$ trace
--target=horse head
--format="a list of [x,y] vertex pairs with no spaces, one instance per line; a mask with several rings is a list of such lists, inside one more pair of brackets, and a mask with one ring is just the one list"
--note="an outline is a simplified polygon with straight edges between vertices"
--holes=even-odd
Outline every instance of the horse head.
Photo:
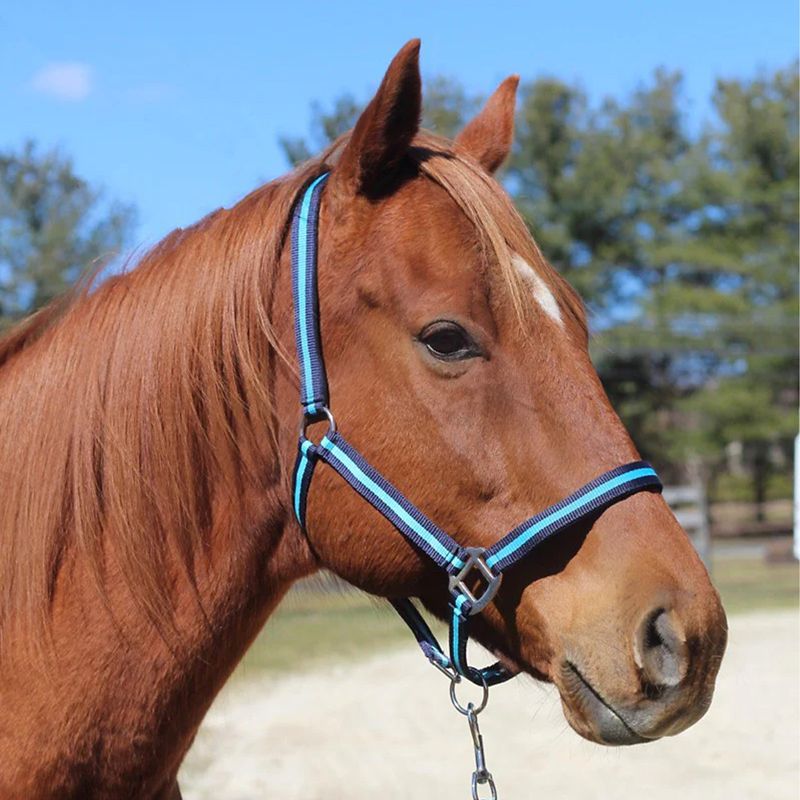
[[[330,173],[319,216],[319,289],[322,339],[332,401],[340,427],[365,458],[461,545],[488,548],[517,524],[611,468],[638,458],[634,445],[608,400],[589,356],[586,313],[574,291],[545,260],[501,185],[492,177],[512,148],[516,78],[507,78],[453,143],[419,130],[421,91],[417,41],[401,49],[352,132],[334,145],[321,162]],[[709,576],[686,535],[659,493],[640,492],[566,529],[509,572],[492,602],[474,622],[474,634],[509,668],[556,684],[568,722],[584,737],[607,744],[630,744],[680,732],[699,718],[708,707],[726,639],[725,616]],[[320,563],[368,592],[387,597],[415,595],[436,614],[446,615],[449,596],[441,573],[332,470],[321,468],[310,491],[306,515],[307,534]]]

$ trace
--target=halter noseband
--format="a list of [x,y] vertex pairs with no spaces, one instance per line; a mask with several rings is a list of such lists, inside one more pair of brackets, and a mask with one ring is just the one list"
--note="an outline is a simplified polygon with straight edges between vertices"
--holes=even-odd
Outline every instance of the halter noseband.
[[[523,522],[487,549],[461,546],[418,509],[364,459],[337,430],[329,405],[329,395],[321,348],[317,286],[317,233],[321,195],[328,172],[311,181],[296,204],[292,224],[292,263],[296,345],[300,369],[303,421],[293,479],[294,512],[304,531],[307,495],[316,465],[321,460],[330,466],[362,497],[392,523],[395,528],[448,574],[448,584],[452,597],[448,657],[410,599],[396,599],[391,602],[412,631],[427,658],[450,676],[460,676],[485,687],[510,679],[514,675],[499,663],[479,669],[467,665],[468,618],[482,610],[494,598],[504,573],[549,537],[631,495],[645,489],[661,491],[661,483],[652,467],[644,461],[631,462],[604,473],[569,496]],[[305,436],[309,424],[326,419],[330,427],[318,445]],[[467,582],[476,572],[482,581],[482,590],[474,595]]]

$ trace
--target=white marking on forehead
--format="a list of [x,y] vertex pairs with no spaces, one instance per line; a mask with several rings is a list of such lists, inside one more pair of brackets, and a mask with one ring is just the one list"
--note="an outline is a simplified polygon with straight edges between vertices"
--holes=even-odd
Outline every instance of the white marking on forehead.
[[563,326],[563,322],[559,305],[550,289],[542,278],[538,275],[530,264],[517,254],[512,253],[512,262],[519,273],[531,287],[534,298],[547,315],[552,319]]

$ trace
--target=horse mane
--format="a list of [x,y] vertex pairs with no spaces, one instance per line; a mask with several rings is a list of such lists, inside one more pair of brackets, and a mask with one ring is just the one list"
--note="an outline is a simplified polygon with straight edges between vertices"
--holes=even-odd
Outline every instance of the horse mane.
[[56,299],[45,306],[32,313],[15,325],[0,339],[0,370],[15,355],[37,340],[42,333],[59,318],[68,304],[71,294],[70,293]]
[[[298,191],[321,166],[314,160],[289,175],[257,189],[231,209],[214,212],[189,229],[172,232],[125,274],[113,277],[90,292],[85,287],[49,305],[12,329],[0,342],[0,465],[3,494],[0,514],[0,633],[18,624],[28,638],[45,629],[60,573],[76,564],[87,565],[102,598],[107,598],[108,574],[119,573],[136,603],[167,636],[172,613],[171,589],[182,576],[169,574],[177,563],[192,583],[215,506],[212,488],[227,495],[226,513],[237,514],[244,486],[263,486],[277,477],[258,473],[265,452],[275,453],[276,427],[270,380],[277,358],[289,360],[271,325],[274,282],[291,208]],[[244,520],[225,520],[233,526]]]
[[[170,589],[186,578],[192,584],[222,491],[228,529],[247,523],[239,501],[246,486],[267,489],[286,479],[276,451],[277,426],[271,387],[277,358],[296,368],[271,326],[275,281],[295,199],[302,186],[334,162],[345,138],[286,176],[257,189],[229,210],[220,209],[186,230],[176,230],[143,256],[134,269],[103,282],[95,291],[79,290],[30,316],[0,340],[0,464],[3,493],[0,516],[0,632],[18,624],[30,641],[46,628],[61,573],[80,564],[89,569],[101,598],[107,603],[108,574],[119,574],[134,600],[163,635],[169,636],[174,602]],[[509,247],[536,265],[571,306],[569,290],[543,259],[509,199],[473,161],[455,153],[447,141],[422,132],[410,152],[420,171],[445,189],[474,224],[490,257],[498,263],[515,304],[523,307],[520,279],[511,263]],[[276,465],[271,475],[258,472],[264,462]]]

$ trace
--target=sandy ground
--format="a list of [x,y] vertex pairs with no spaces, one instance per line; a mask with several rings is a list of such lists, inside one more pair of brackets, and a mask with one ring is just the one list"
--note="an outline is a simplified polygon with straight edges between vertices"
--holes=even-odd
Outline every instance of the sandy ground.
[[[185,800],[256,800],[275,797],[308,800],[424,798],[468,798],[473,759],[467,724],[449,705],[447,681],[410,645],[407,649],[384,654],[362,662],[284,678],[234,683],[224,691],[211,710],[186,761],[180,778]],[[800,701],[798,687],[798,617],[793,611],[735,616],[730,621],[730,641],[712,708],[694,728],[675,738],[632,748],[603,748],[581,740],[565,723],[555,690],[521,678],[493,690],[488,708],[480,717],[487,755],[502,800],[546,798],[681,800],[797,800],[799,793]]]

